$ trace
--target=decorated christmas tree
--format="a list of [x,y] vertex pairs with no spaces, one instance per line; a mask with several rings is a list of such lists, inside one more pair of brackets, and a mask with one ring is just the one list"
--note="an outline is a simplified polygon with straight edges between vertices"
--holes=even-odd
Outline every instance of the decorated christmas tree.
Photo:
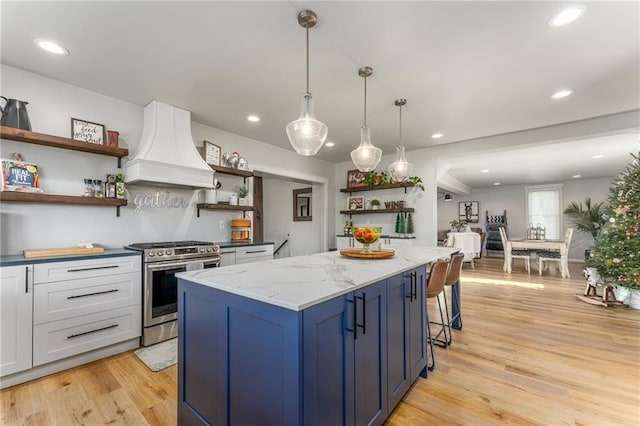
[[609,219],[596,241],[596,245],[585,265],[596,268],[606,283],[626,287],[631,289],[640,290],[640,152],[638,156],[631,154],[634,159],[621,174],[616,177],[613,185],[610,189],[609,200],[609,207],[606,213]]
[[406,229],[406,233],[411,234],[415,233],[414,232],[414,226],[413,222],[412,213],[410,212],[408,213]]

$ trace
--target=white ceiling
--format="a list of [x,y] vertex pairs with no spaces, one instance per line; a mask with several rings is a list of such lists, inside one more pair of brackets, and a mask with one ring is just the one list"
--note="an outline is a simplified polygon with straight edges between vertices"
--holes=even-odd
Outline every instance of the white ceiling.
[[[398,110],[393,101],[401,96],[409,101],[403,110],[403,141],[408,150],[571,122],[640,108],[640,2],[587,2],[588,11],[581,19],[565,27],[550,30],[546,23],[566,2],[85,2],[1,2],[1,55],[2,63],[144,106],[153,99],[190,110],[195,121],[291,150],[283,127],[299,116],[301,96],[305,88],[305,32],[297,23],[297,12],[308,7],[318,13],[318,25],[310,31],[311,61],[311,85],[317,118],[329,126],[329,139],[337,144],[332,148],[324,147],[316,157],[336,163],[350,160],[349,152],[357,146],[363,118],[363,79],[358,76],[358,68],[369,64],[375,71],[368,81],[368,121],[374,144],[390,155],[398,142]],[[500,163],[514,166],[517,172],[511,181],[502,176],[477,177],[473,159],[453,158],[450,175],[473,187],[485,186],[499,178],[503,184],[522,183],[522,165],[515,165],[516,159],[533,158],[541,148],[506,152]],[[637,149],[638,128],[621,140],[606,144],[610,155],[608,177],[630,160],[628,153]],[[71,51],[70,56],[56,57],[37,49],[32,41],[38,37],[55,39]],[[552,166],[565,175],[580,173],[589,165],[570,165],[573,156],[565,156]],[[562,88],[572,88],[576,94],[557,102],[548,97]],[[244,118],[251,113],[261,117],[260,123],[250,123]],[[567,150],[585,146],[586,141],[566,143]],[[436,142],[429,135],[440,131],[446,136]],[[486,158],[495,164],[497,152]]]

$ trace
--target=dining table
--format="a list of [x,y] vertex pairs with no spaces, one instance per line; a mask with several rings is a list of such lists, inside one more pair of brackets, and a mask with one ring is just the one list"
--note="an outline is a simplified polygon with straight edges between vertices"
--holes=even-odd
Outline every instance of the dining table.
[[512,250],[530,250],[534,251],[539,250],[555,250],[560,252],[560,264],[561,276],[564,278],[569,276],[568,267],[568,253],[566,241],[563,239],[535,239],[517,238],[515,239],[508,239],[505,250],[504,270],[511,274],[512,257],[511,256]]
[[476,232],[449,232],[447,236],[446,246],[459,248],[462,253],[464,253],[464,262],[471,262],[471,265],[474,266],[473,259],[480,256],[480,253],[482,249],[481,244],[481,236]]

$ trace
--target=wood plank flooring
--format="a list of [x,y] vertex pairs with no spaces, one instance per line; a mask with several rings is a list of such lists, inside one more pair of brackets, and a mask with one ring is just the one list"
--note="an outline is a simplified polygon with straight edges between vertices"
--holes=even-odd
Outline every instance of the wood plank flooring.
[[[454,332],[454,342],[448,349],[436,348],[436,368],[427,379],[419,379],[387,421],[387,425],[428,425],[455,424],[464,425],[519,424],[555,425],[566,424],[589,425],[640,425],[640,311],[624,308],[604,308],[580,302],[574,295],[583,291],[584,283],[578,264],[570,265],[572,279],[562,279],[554,270],[539,277],[535,268],[529,276],[517,260],[512,274],[503,274],[501,258],[484,258],[476,262],[475,271],[465,266],[462,279],[463,330]],[[149,371],[131,351],[0,391],[0,424],[7,425],[176,425],[177,366],[155,373]],[[438,311],[430,303],[431,313]]]

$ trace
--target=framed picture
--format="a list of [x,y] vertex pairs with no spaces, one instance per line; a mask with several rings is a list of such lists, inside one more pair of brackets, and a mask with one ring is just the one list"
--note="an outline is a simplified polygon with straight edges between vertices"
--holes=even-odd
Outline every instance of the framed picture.
[[72,139],[74,140],[97,144],[105,144],[106,136],[105,127],[103,124],[95,123],[75,118],[71,118],[71,131]]
[[366,173],[356,169],[354,170],[349,170],[347,173],[347,188],[352,188],[361,187],[365,186],[364,182],[364,178]]
[[468,223],[479,223],[479,202],[475,201],[471,201],[469,202],[459,202],[459,219],[460,221],[464,220]]
[[364,196],[351,196],[347,198],[347,210],[363,210],[364,208]]
[[217,166],[221,166],[221,147],[211,142],[205,140],[203,143],[203,156],[206,163],[212,165]]

